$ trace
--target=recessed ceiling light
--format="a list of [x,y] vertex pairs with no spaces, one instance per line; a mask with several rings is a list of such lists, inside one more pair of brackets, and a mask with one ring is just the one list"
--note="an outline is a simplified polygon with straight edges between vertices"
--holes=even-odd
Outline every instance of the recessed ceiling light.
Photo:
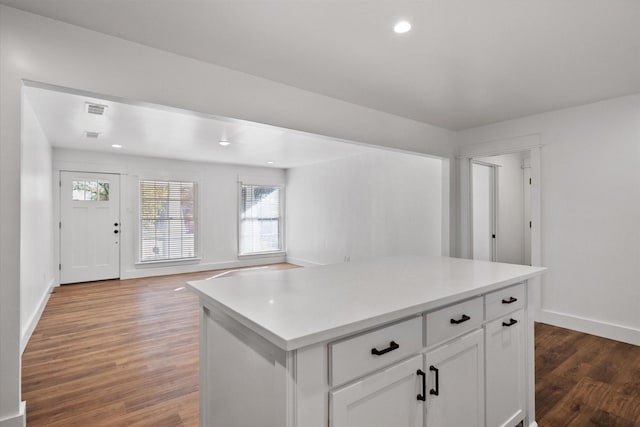
[[405,21],[401,21],[397,23],[396,23],[394,27],[394,32],[398,33],[400,34],[405,33],[411,30],[411,25],[409,22]]
[[230,144],[231,143],[225,140],[221,140],[220,142],[219,140],[219,145],[224,146],[229,146]]
[[270,164],[274,164],[274,162],[272,161],[268,161],[265,163],[272,165]]
[[112,147],[115,148],[122,148],[122,145],[118,144],[112,144]]

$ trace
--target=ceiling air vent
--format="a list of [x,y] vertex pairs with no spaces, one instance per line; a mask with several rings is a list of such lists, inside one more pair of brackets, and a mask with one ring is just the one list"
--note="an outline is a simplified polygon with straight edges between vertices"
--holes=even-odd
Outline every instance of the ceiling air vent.
[[87,102],[85,105],[86,105],[86,109],[87,113],[97,115],[104,115],[106,107],[108,106],[105,105]]
[[100,133],[100,132],[89,131],[85,131],[85,136],[88,138],[92,138],[94,139],[99,137]]

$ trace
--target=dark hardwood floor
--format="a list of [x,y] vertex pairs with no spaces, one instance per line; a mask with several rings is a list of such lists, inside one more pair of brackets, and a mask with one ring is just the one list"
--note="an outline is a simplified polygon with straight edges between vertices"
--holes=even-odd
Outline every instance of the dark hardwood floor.
[[[115,280],[57,287],[23,355],[23,397],[27,402],[27,426],[198,426],[198,302],[196,296],[183,288],[186,281],[208,278],[224,271],[194,273],[123,281]],[[537,418],[540,427],[640,426],[640,347],[542,324],[536,324],[536,394]],[[271,269],[296,268],[288,264],[276,264]],[[260,270],[246,270],[228,274],[254,274]]]
[[539,427],[569,426],[574,427],[597,426],[625,427],[640,426],[640,347],[543,324],[536,324],[536,410]]

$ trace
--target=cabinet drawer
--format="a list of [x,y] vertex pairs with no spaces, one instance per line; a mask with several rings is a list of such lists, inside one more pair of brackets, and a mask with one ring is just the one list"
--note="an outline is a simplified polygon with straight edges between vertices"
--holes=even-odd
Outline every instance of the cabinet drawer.
[[426,314],[426,340],[427,346],[431,346],[480,327],[483,321],[483,304],[482,297],[478,297],[432,312]]
[[422,349],[422,322],[420,317],[416,317],[384,327],[359,335],[328,344],[329,358],[329,375],[332,388],[373,371],[387,366],[399,360],[417,353]]
[[487,294],[485,297],[486,317],[488,321],[504,315],[505,314],[524,307],[525,295],[525,289],[524,282],[516,285]]

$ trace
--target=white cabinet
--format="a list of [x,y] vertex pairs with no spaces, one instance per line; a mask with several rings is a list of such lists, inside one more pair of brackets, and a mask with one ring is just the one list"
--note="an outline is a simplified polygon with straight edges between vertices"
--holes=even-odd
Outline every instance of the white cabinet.
[[[214,292],[210,282],[199,282],[193,289],[205,289],[201,292],[200,425],[208,427],[514,427],[522,420],[526,426],[535,425],[533,377],[533,324],[531,316],[531,291],[527,283],[505,273],[497,283],[496,273],[514,266],[472,262],[472,268],[492,274],[487,278],[469,280],[484,284],[466,287],[457,270],[446,265],[437,271],[432,287],[424,285],[424,275],[399,269],[395,274],[405,280],[414,278],[430,293],[420,298],[413,296],[409,307],[398,312],[400,305],[389,303],[382,315],[354,324],[337,322],[334,317],[340,315],[334,309],[324,317],[316,315],[320,330],[305,336],[303,324],[280,326],[291,310],[300,314],[299,323],[316,312],[292,307],[278,312],[278,298],[272,308],[280,314],[259,324],[234,312],[206,292]],[[304,281],[298,276],[287,276],[283,286],[298,289],[293,293],[297,302],[310,283],[325,283],[318,279]],[[266,280],[248,288],[245,282],[231,282],[233,291],[243,286],[242,300],[271,282]],[[331,276],[331,281],[346,286],[353,278],[350,274]],[[441,277],[453,276],[448,294],[438,284]],[[531,267],[517,266],[519,270],[530,271]],[[297,277],[297,287],[288,281]]]
[[487,323],[485,329],[486,351],[486,427],[511,427],[516,425],[524,418],[525,408],[525,346],[524,309],[514,312]]
[[422,377],[417,373],[423,369],[423,358],[421,354],[377,373],[373,374],[343,388],[330,392],[330,427],[387,427],[391,426],[406,427],[423,427],[423,402],[417,398],[422,391]]
[[426,399],[426,427],[462,426],[469,427],[479,427],[484,426],[484,365],[483,330],[479,329],[426,353],[427,388]]

